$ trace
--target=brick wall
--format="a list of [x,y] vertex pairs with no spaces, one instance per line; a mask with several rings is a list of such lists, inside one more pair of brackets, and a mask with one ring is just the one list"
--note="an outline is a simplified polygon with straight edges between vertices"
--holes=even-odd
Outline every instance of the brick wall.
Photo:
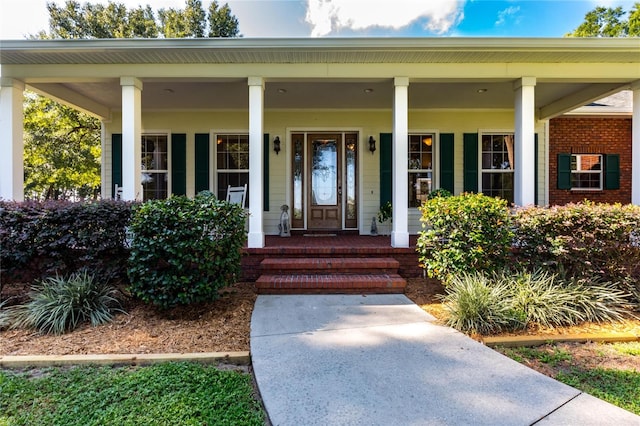
[[[561,205],[572,202],[578,202],[588,199],[595,202],[627,204],[631,202],[631,159],[632,121],[630,117],[616,118],[570,117],[561,117],[550,120],[549,129],[550,146],[549,151],[549,205]],[[587,191],[557,190],[557,174],[558,160],[556,156],[560,153],[567,153],[620,154],[620,190]]]

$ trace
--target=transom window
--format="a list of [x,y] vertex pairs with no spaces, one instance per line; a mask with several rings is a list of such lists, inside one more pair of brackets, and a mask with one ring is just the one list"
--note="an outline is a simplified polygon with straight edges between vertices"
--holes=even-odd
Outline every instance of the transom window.
[[430,133],[425,134],[409,134],[408,185],[408,191],[409,207],[418,207],[426,200],[428,195],[433,190],[433,147],[435,140],[435,135]]
[[216,136],[216,142],[217,162],[216,166],[217,172],[217,183],[218,189],[217,194],[219,199],[226,199],[228,186],[243,186],[249,182],[249,138],[248,134],[220,134]]
[[141,143],[142,171],[141,181],[143,189],[143,200],[160,199],[164,199],[168,197],[168,181],[169,177],[168,168],[168,136],[165,134],[143,134]]
[[482,187],[481,190],[483,194],[502,198],[511,203],[514,201],[514,137],[513,133],[484,133],[481,138],[482,161],[481,182]]
[[592,189],[602,190],[602,155],[596,154],[571,154],[571,189],[579,190]]

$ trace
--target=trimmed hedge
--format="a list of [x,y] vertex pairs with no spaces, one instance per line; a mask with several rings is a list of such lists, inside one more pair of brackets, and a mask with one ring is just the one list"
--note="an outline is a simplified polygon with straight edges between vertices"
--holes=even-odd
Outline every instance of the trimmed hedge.
[[218,200],[212,195],[203,192],[193,199],[178,195],[165,200],[150,201],[135,208],[130,229],[133,237],[128,272],[132,293],[144,301],[165,309],[176,306],[215,300],[218,295],[218,289],[234,282],[240,271],[241,249],[246,239],[245,225],[246,213],[240,206]]
[[636,302],[640,302],[640,206],[613,204],[597,204],[586,201],[584,203],[570,204],[548,208],[533,207],[520,209],[515,213],[516,237],[514,242],[516,258],[521,264],[530,270],[540,266],[550,267],[565,276],[579,279],[597,277],[603,280],[617,283],[618,287],[634,295]]
[[98,269],[124,273],[124,267],[128,253],[124,246],[126,227],[130,219],[131,204],[119,201],[105,200],[104,201],[75,203],[66,201],[31,202],[0,202],[0,256],[3,275],[18,278],[22,275],[38,278],[56,275],[68,275],[86,266],[94,270]]
[[467,271],[490,272],[500,270],[507,262],[513,237],[510,214],[505,200],[479,194],[465,193],[458,196],[446,197],[440,196],[429,199],[420,208],[422,214],[423,230],[419,235],[417,242],[417,249],[420,261],[430,277],[438,278],[446,284],[456,274]]

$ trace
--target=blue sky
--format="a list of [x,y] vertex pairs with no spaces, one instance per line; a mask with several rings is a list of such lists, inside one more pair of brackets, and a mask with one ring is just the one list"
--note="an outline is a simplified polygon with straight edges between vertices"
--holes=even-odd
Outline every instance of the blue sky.
[[[477,37],[561,37],[576,28],[584,19],[584,15],[598,5],[607,6],[622,6],[627,12],[633,5],[635,1],[599,0],[535,0],[513,1],[469,0],[228,0],[233,14],[238,17],[241,33],[246,37],[312,37],[343,36],[425,37],[444,36]],[[48,28],[47,0],[0,0],[0,39],[20,39]],[[149,4],[155,9],[171,7],[180,8],[184,7],[184,0],[115,0],[130,7]],[[64,4],[64,0],[53,0],[59,5]],[[91,3],[107,3],[101,0],[92,0]],[[211,0],[202,0],[206,8]],[[79,0],[82,4],[88,0]]]

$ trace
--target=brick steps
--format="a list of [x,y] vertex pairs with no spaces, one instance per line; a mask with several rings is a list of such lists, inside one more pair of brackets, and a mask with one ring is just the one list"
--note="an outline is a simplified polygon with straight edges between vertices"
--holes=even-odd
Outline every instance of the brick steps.
[[287,274],[302,271],[307,274],[397,274],[400,265],[398,261],[392,258],[341,258],[330,257],[326,258],[266,258],[261,263],[261,269],[263,273],[276,274]]
[[325,257],[302,258],[270,257],[263,260],[260,265],[262,274],[255,283],[258,293],[269,294],[331,293],[403,293],[406,285],[405,279],[398,275],[399,262],[393,258]]

